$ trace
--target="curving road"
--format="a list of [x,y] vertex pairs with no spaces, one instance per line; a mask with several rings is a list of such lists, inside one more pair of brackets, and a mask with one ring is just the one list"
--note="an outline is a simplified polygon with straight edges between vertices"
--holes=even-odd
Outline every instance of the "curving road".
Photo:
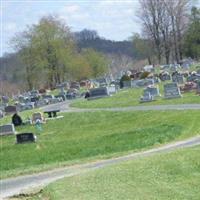
[[[125,161],[134,159],[138,157],[145,156],[149,156],[156,153],[172,151],[172,150],[180,148],[184,148],[193,146],[200,145],[200,135],[186,140],[173,143],[157,148],[146,151],[130,154],[126,156],[93,162],[85,164],[68,167],[61,168],[45,172],[35,174],[0,180],[0,199],[2,199],[10,196],[19,194],[24,192],[28,189],[29,190],[36,187],[41,187],[61,178],[73,176],[77,174],[83,173],[87,171],[96,169],[110,165]],[[43,111],[52,110],[59,110],[62,112],[74,112],[97,111],[102,110],[109,111],[136,111],[159,110],[200,110],[200,104],[163,105],[136,106],[116,108],[108,108],[86,109],[74,108],[70,107],[71,100],[55,104],[46,106],[42,108]]]
[[200,136],[196,136],[187,140],[185,140],[169,144],[166,145],[161,147],[141,152],[129,154],[129,155],[103,160],[98,161],[80,165],[76,165],[69,167],[65,167],[49,171],[36,174],[29,175],[6,179],[0,181],[0,187],[1,191],[0,198],[2,199],[11,196],[16,195],[21,193],[25,193],[31,189],[33,189],[37,187],[42,187],[52,182],[65,177],[69,177],[92,170],[101,168],[110,165],[123,162],[128,160],[132,160],[139,157],[149,156],[158,153],[164,152],[168,152],[176,149],[183,148],[191,147],[193,146],[200,145]]
[[186,104],[168,105],[157,105],[135,106],[125,107],[107,108],[92,108],[88,109],[82,108],[78,108],[70,107],[70,105],[71,101],[67,101],[63,102],[46,106],[42,108],[43,111],[50,110],[59,110],[62,112],[84,112],[104,110],[107,111],[139,111],[158,110],[200,110],[200,104]]

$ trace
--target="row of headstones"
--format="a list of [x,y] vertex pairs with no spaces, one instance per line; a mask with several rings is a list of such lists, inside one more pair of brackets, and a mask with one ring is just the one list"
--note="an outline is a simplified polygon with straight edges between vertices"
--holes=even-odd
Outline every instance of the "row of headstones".
[[[180,90],[180,89],[177,83],[168,83],[164,85],[164,98],[167,99],[178,98],[182,97]],[[159,89],[158,87],[146,87],[148,88],[144,89],[144,93],[142,97],[140,98],[140,102],[149,102],[154,101],[157,96],[160,96]]]
[[19,144],[27,142],[35,142],[36,140],[36,136],[32,133],[24,133],[16,134],[15,128],[13,124],[6,124],[8,125],[4,125],[0,126],[0,136],[12,135],[16,135],[16,143]]

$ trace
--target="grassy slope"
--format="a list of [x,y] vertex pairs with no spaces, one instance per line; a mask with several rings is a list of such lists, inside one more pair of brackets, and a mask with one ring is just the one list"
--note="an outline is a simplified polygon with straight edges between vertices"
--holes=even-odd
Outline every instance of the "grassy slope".
[[[142,103],[142,105],[139,101],[140,97],[143,93],[143,89],[142,88],[139,88],[135,89],[130,89],[122,90],[118,93],[114,95],[111,97],[99,99],[88,101],[84,99],[80,99],[71,104],[72,107],[89,108],[97,108],[118,107],[134,106],[143,105],[154,105],[175,104],[196,104],[200,103],[200,96],[196,95],[196,93],[194,92],[184,93],[182,98],[170,99],[165,99],[162,97],[157,98],[157,100],[153,102]],[[163,85],[162,82],[159,86],[161,95],[163,95]]]
[[78,162],[105,157],[109,157],[124,154],[132,151],[136,151],[169,142],[170,141],[196,135],[200,132],[199,121],[200,114],[199,111],[159,111],[137,112],[108,112],[98,111],[100,112],[84,113],[65,113],[63,119],[48,121],[48,123],[43,126],[43,132],[38,132],[34,126],[29,125],[16,129],[20,132],[33,132],[37,134],[38,140],[36,143],[19,145],[15,145],[15,136],[0,137],[1,147],[0,155],[1,165],[1,177],[5,177],[22,173],[26,173],[66,164]]
[[199,200],[200,196],[200,192],[199,188],[200,182],[200,161],[199,157],[200,153],[200,146],[188,149],[180,150],[174,152],[161,154],[143,158],[137,158],[136,160],[130,161],[101,169],[61,180],[51,184],[45,188],[43,192],[30,199],[39,200],[45,199],[58,200],[107,200],[105,199],[114,200],[153,200],[157,199],[162,200],[169,200],[173,199],[180,200],[186,200],[190,199],[195,200]]

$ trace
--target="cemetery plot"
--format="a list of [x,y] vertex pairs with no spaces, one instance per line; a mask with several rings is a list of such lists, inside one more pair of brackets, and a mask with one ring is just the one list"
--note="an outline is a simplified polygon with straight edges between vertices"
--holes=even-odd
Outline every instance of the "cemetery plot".
[[100,87],[102,88],[98,88],[90,89],[89,93],[89,97],[86,99],[91,100],[99,98],[105,97],[110,95],[107,87]]
[[32,133],[19,133],[21,134],[17,134],[16,137],[16,143],[19,144],[30,142],[36,142],[36,135],[35,135]]
[[6,114],[10,114],[15,113],[17,112],[17,108],[18,107],[14,106],[8,105],[10,106],[5,107],[5,110]]
[[36,112],[32,114],[32,122],[33,124],[40,123],[45,123],[45,119],[42,113],[40,112]]
[[174,98],[178,98],[182,97],[181,94],[180,90],[177,84],[178,83],[167,83],[169,84],[165,84],[164,87],[164,98],[169,99]]
[[172,76],[172,81],[179,84],[183,84],[184,83],[184,79],[183,75],[179,74],[175,74],[173,75]]
[[15,134],[15,129],[13,124],[9,124],[5,125],[1,125],[0,128],[0,136],[11,135]]
[[149,102],[153,101],[154,100],[154,96],[151,95],[150,92],[146,92],[148,91],[144,92],[143,96],[140,98],[140,103]]

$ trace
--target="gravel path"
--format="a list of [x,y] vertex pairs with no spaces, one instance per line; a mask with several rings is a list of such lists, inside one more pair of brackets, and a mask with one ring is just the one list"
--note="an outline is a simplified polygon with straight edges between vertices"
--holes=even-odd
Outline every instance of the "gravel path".
[[191,138],[190,139],[168,144],[164,146],[141,152],[129,154],[130,155],[123,156],[116,158],[112,158],[110,159],[87,163],[88,164],[74,165],[75,166],[61,168],[45,172],[29,175],[24,176],[20,176],[16,178],[12,178],[6,179],[0,181],[0,187],[1,191],[0,198],[2,199],[10,196],[15,195],[22,193],[24,193],[28,190],[34,189],[36,187],[41,187],[46,185],[52,182],[65,177],[69,177],[82,173],[108,166],[114,164],[124,162],[122,161],[132,160],[139,157],[148,156],[158,153],[163,152],[167,152],[180,148],[184,148],[193,146],[200,145],[200,136],[195,137]]

